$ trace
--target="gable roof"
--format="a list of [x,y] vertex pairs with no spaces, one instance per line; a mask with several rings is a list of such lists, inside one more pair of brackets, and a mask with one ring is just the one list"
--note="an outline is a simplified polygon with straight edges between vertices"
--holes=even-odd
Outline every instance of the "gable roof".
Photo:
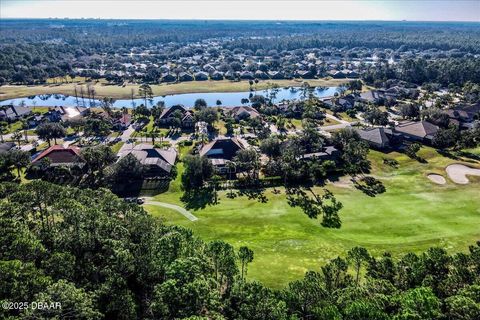
[[48,158],[51,165],[65,165],[78,163],[83,161],[80,154],[80,150],[78,147],[70,146],[65,148],[61,145],[54,145],[45,150],[36,157],[31,163],[38,163],[41,159]]
[[121,158],[128,155],[128,154],[132,154],[141,164],[151,166],[155,166],[160,168],[166,172],[169,173],[174,165],[176,160],[177,154],[175,150],[171,148],[169,149],[154,148],[151,144],[139,144],[132,149],[120,154]]
[[213,141],[207,144],[202,147],[199,153],[201,156],[205,156],[211,158],[224,159],[228,160],[232,160],[235,155],[236,155],[237,151],[245,149],[245,146],[236,138],[221,138]]
[[170,117],[176,110],[180,110],[182,113],[182,114],[186,112],[186,109],[181,105],[175,105],[169,108],[165,109],[164,109],[160,117],[160,119],[165,119]]
[[13,119],[19,117],[21,117],[27,115],[31,113],[31,108],[27,107],[9,105],[7,107],[6,105],[4,110],[0,110],[0,116],[5,117],[9,119]]

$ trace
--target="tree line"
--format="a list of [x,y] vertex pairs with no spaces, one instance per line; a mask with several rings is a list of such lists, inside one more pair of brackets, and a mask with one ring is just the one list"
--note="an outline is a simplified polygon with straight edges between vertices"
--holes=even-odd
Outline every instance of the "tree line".
[[0,312],[2,319],[45,319],[220,319],[268,319],[277,320],[310,319],[478,319],[480,315],[480,242],[469,247],[468,251],[450,255],[442,248],[431,248],[420,254],[410,253],[396,258],[387,252],[375,256],[362,247],[353,247],[344,254],[309,272],[301,279],[291,282],[283,289],[273,290],[250,278],[248,274],[249,265],[256,257],[254,252],[247,247],[236,248],[220,240],[205,242],[193,235],[190,230],[175,226],[166,226],[161,221],[150,216],[139,206],[123,201],[105,189],[94,190],[60,186],[40,181],[22,185],[7,183],[0,184],[0,223],[3,231],[0,235],[0,301],[60,301],[62,308],[53,310],[10,310],[2,308]]

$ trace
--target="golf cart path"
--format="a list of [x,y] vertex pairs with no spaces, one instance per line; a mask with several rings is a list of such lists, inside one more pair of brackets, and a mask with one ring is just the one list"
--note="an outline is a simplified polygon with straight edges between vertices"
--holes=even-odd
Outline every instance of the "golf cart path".
[[198,219],[197,217],[184,208],[180,207],[180,206],[168,203],[151,200],[151,198],[145,198],[145,204],[159,206],[171,209],[176,211],[180,213],[185,217],[191,221],[197,221]]

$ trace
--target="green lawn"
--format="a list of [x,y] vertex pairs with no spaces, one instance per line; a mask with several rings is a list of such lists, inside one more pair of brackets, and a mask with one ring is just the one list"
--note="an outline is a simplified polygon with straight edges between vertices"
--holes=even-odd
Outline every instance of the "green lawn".
[[[418,153],[429,162],[422,164],[398,153],[384,154],[372,151],[370,155],[374,175],[386,185],[387,192],[372,199],[347,184],[328,185],[344,206],[341,212],[343,224],[340,230],[323,229],[318,221],[310,220],[298,209],[290,208],[286,202],[283,189],[279,195],[266,190],[267,203],[262,203],[242,197],[228,200],[224,192],[220,193],[220,204],[191,212],[200,219],[192,223],[179,214],[161,208],[146,206],[147,210],[156,216],[162,217],[166,222],[187,226],[205,240],[222,239],[237,247],[245,245],[255,250],[255,258],[249,269],[249,278],[258,280],[272,287],[278,288],[295,279],[301,278],[306,270],[319,270],[320,266],[330,259],[343,254],[350,248],[357,245],[366,246],[375,256],[386,250],[398,255],[410,251],[420,252],[431,246],[441,246],[451,251],[466,250],[468,245],[480,239],[480,211],[480,180],[465,186],[455,185],[447,177],[447,184],[442,186],[431,183],[426,177],[427,173],[436,172],[445,175],[444,166],[458,161],[441,156],[431,148],[424,148]],[[181,204],[179,182],[175,180],[169,192],[157,196],[157,200]],[[383,164],[383,158],[394,158],[401,164],[397,170]],[[469,163],[480,168],[480,163]]]

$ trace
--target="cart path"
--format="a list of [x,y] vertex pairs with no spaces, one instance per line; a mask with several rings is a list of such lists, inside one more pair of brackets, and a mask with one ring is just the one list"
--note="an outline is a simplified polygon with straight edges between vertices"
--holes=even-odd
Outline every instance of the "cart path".
[[180,206],[168,203],[156,201],[149,198],[145,198],[145,204],[159,206],[167,208],[174,210],[178,212],[191,221],[196,221],[199,219],[195,216],[190,212],[184,208],[180,207]]

